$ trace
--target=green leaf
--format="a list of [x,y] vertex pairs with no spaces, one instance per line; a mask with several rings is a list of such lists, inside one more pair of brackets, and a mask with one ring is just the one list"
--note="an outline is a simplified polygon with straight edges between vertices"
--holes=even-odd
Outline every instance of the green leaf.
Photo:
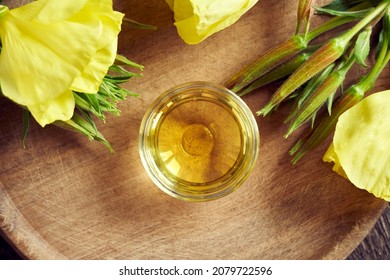
[[112,154],[113,150],[109,142],[105,138],[97,129],[92,118],[91,118],[87,112],[82,112],[80,109],[80,114],[75,112],[71,120],[67,121],[58,121],[54,123],[56,125],[62,128],[78,132],[85,135],[90,141],[95,140],[103,144],[108,148]]
[[26,109],[24,109],[23,112],[23,126],[22,141],[22,145],[24,149],[25,147],[25,140],[26,140],[29,128],[30,112]]
[[143,70],[142,69],[145,67],[132,61],[126,58],[125,56],[117,54],[116,59],[114,63],[114,65],[125,65],[136,68]]
[[335,0],[329,4],[322,7],[323,8],[327,10],[340,11],[346,11],[351,9],[357,6],[357,5],[368,6],[373,7],[377,5],[382,1],[379,0]]
[[313,111],[311,118],[311,127],[313,130],[314,127],[317,114],[318,110],[314,112]]
[[370,52],[370,39],[372,32],[372,28],[368,27],[364,31],[360,33],[356,41],[354,54],[356,58],[357,62],[365,67],[367,67],[366,60]]
[[332,113],[332,108],[334,99],[336,92],[337,91],[333,92],[328,98],[327,105],[328,114],[331,115]]
[[373,8],[369,8],[361,10],[355,11],[339,11],[325,8],[317,7],[316,9],[317,13],[325,14],[334,16],[338,16],[342,17],[342,16],[358,18],[362,18],[366,16],[369,12],[373,10]]
[[125,24],[131,27],[142,29],[153,30],[157,30],[157,27],[155,26],[150,25],[141,23],[138,22],[127,18],[123,18],[123,24]]
[[101,104],[99,103],[97,97],[96,99],[97,94],[87,94],[74,92],[74,96],[77,109],[78,108],[81,110],[87,111],[92,113],[99,118],[104,121],[105,120],[105,116],[102,112]]

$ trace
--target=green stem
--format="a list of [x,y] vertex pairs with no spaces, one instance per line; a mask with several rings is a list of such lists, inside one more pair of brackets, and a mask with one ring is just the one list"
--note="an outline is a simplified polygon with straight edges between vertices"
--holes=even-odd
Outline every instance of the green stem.
[[[360,86],[364,92],[368,91],[373,87],[375,82],[381,73],[385,66],[386,66],[390,59],[390,51],[389,52],[386,48],[386,51],[381,52],[378,57],[377,61],[371,70],[366,77],[363,78],[359,83]],[[386,42],[386,45],[388,45],[388,42]],[[382,49],[385,50],[385,48]]]
[[[309,36],[313,39],[324,33],[344,24],[350,22],[357,20],[357,18],[352,16],[339,16],[333,18],[327,22],[310,32],[308,35]],[[367,2],[363,2],[347,10],[352,12],[355,11],[359,11],[363,9],[373,8],[373,3],[368,4]]]
[[385,0],[379,5],[370,13],[364,18],[355,25],[349,30],[345,33],[339,37],[340,39],[346,41],[344,42],[349,42],[357,33],[368,25],[372,21],[377,17],[379,16],[386,10],[390,3],[390,0]]
[[309,42],[319,36],[333,29],[345,24],[356,20],[356,18],[352,17],[335,17],[313,30],[308,33],[306,37],[307,42]]

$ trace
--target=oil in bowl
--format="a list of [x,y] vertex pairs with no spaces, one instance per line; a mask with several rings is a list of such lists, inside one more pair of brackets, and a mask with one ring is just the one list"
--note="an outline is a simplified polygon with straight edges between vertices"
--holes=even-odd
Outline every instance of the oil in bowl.
[[260,137],[256,121],[252,113],[245,103],[235,94],[227,89],[220,86],[205,82],[194,82],[181,85],[167,91],[155,100],[147,110],[140,127],[139,149],[142,162],[149,176],[159,188],[173,197],[187,201],[207,201],[223,197],[237,189],[247,179],[258,157]]

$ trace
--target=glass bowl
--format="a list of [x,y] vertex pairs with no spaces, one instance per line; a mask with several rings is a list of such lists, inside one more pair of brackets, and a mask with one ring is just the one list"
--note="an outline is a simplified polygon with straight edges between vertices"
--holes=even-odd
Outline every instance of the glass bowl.
[[187,201],[205,201],[217,199],[223,197],[237,189],[246,180],[253,168],[258,156],[260,139],[257,123],[251,111],[241,98],[231,91],[223,87],[207,82],[192,82],[177,86],[165,92],[152,103],[147,110],[140,126],[139,141],[139,150],[142,163],[148,175],[161,190],[175,198]]

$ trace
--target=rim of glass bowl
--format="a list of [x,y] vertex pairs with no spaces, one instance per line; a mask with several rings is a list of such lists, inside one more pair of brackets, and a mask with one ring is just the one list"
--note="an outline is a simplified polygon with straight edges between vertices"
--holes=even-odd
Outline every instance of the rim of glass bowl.
[[[141,123],[139,134],[139,149],[141,160],[145,170],[156,186],[166,193],[178,199],[186,201],[207,201],[221,198],[231,193],[240,187],[250,174],[258,157],[260,144],[260,135],[256,120],[253,114],[247,105],[238,95],[224,87],[209,82],[197,81],[178,85],[162,93],[147,109]],[[216,180],[206,183],[192,183],[182,180],[172,181],[159,169],[154,158],[156,143],[152,138],[149,132],[163,120],[161,110],[187,98],[194,100],[194,94],[198,95],[201,99],[223,101],[224,105],[233,109],[234,114],[241,131],[243,144],[240,158],[230,170],[227,174]],[[195,186],[207,186],[207,190],[203,189],[198,191],[188,190],[188,185]]]

